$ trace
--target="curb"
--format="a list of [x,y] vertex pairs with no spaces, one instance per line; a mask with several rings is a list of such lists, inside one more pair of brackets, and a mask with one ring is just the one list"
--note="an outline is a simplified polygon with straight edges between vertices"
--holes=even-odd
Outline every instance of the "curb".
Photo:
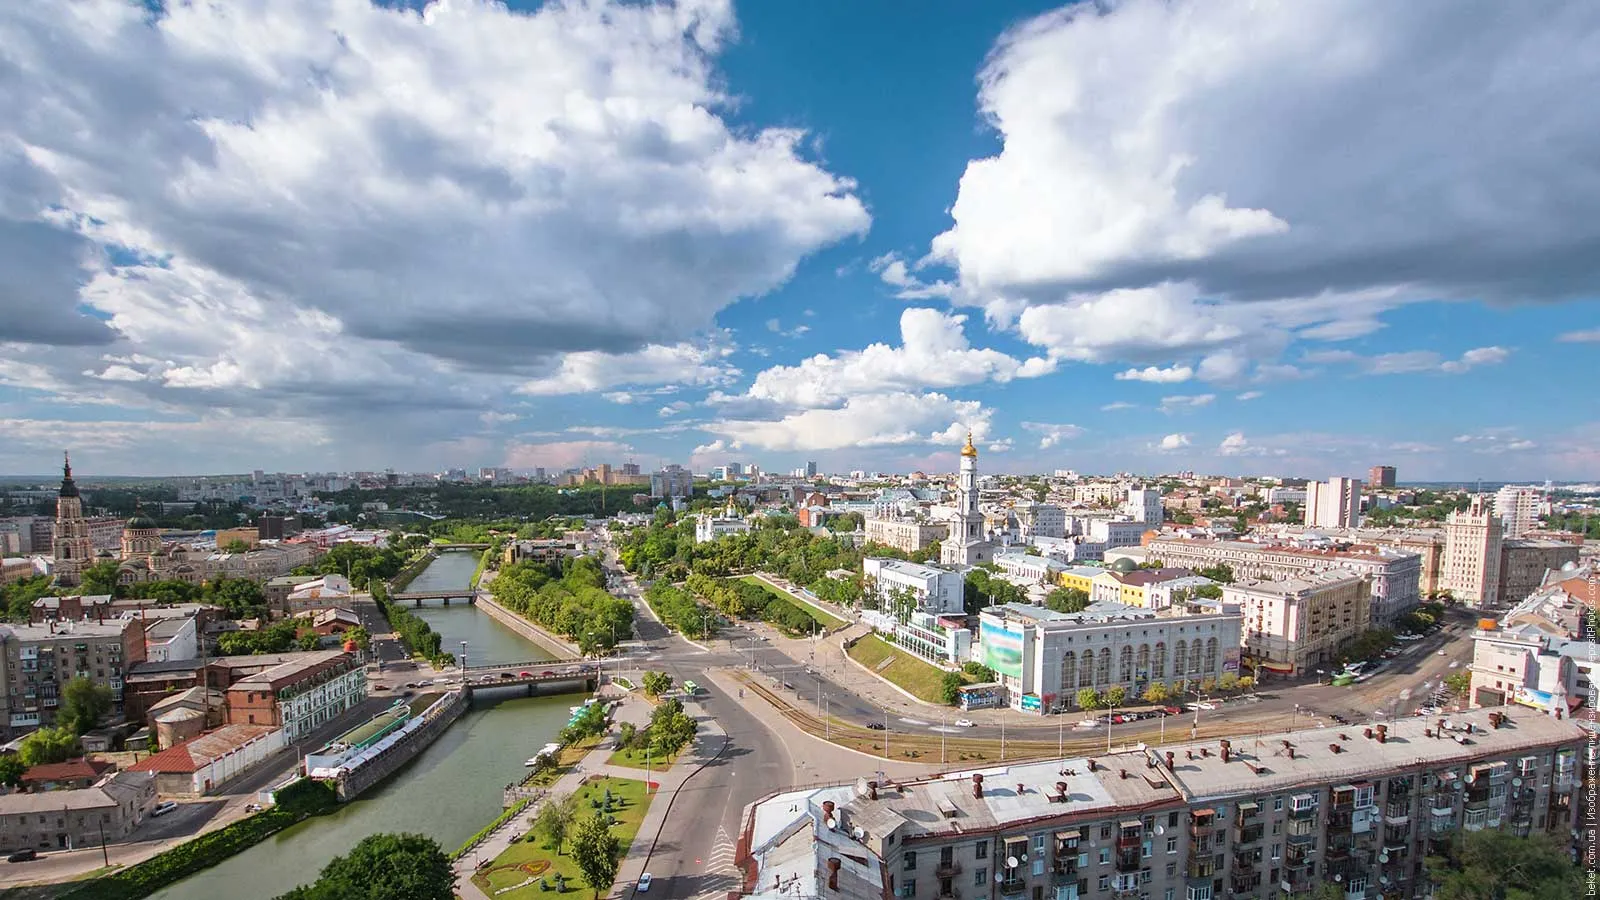
[[[769,702],[758,696],[758,700],[780,717],[784,725],[792,729],[801,736],[814,741],[821,745],[832,749],[851,753],[876,762],[880,765],[887,763],[902,762],[907,765],[924,765],[929,767],[931,771],[939,771],[940,765],[920,763],[914,760],[898,761],[834,742],[805,730],[787,719]],[[757,716],[762,725],[770,730],[776,730],[773,724],[768,723]],[[721,675],[716,675],[709,669],[707,675],[715,680],[720,679]],[[719,672],[724,670],[714,670]]]

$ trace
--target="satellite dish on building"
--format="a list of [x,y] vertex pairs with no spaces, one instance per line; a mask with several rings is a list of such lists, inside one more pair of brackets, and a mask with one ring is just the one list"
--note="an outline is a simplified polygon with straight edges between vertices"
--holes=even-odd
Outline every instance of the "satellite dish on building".
[[1019,865],[1019,861],[1016,857],[1012,856],[1007,858],[1006,863],[1008,868],[1014,868]]
[[1342,874],[1336,874],[1332,876],[1334,882],[1342,882],[1343,879]]
[[1164,834],[1164,826],[1160,825],[1156,825],[1154,829],[1154,833],[1159,836]]
[[851,835],[857,840],[862,840],[865,835],[864,829],[859,826],[857,826],[852,829]]
[[1523,783],[1523,779],[1520,777],[1513,777],[1512,782],[1513,786],[1520,787]]
[[996,883],[1000,883],[1004,881],[1004,877],[1003,874],[998,873],[994,876],[994,880]]
[[1028,862],[1028,853],[1024,852],[1018,855],[1018,859],[1022,862]]
[[1378,857],[1380,862],[1386,863],[1389,861],[1390,857],[1386,850],[1381,852]]
[[1453,784],[1454,790],[1459,790],[1463,789],[1464,785],[1463,781],[1457,779]]

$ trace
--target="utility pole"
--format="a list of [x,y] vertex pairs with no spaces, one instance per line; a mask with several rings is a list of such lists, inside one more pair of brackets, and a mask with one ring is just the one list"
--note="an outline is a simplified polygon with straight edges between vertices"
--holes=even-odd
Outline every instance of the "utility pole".
[[940,732],[941,744],[941,764],[944,764],[946,760],[946,714],[942,710],[941,715],[941,728]]
[[1064,717],[1058,720],[1058,758],[1064,757]]
[[1004,762],[1005,756],[1005,720],[1002,718],[1001,725],[1000,759]]

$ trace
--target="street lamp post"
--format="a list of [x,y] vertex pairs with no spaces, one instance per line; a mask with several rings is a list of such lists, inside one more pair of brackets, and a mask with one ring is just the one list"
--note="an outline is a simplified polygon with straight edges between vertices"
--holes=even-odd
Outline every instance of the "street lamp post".
[[886,706],[884,711],[885,735],[884,747],[886,760],[890,759],[890,720],[889,722],[890,711]]
[[946,760],[946,723],[947,715],[942,710],[941,715],[941,727],[940,731],[941,745],[941,764],[944,764]]
[[1005,721],[1002,717],[1001,724],[1000,757],[1001,761],[1004,761],[1005,757]]

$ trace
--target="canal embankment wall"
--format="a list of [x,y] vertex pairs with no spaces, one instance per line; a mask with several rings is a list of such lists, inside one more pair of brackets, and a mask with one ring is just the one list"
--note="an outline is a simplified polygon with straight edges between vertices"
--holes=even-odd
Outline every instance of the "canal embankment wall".
[[476,605],[479,610],[486,613],[530,641],[561,658],[577,658],[583,655],[576,645],[554,634],[499,604],[490,597],[486,591],[478,591]]
[[424,570],[438,557],[439,551],[431,548],[409,564],[388,582],[388,590],[390,594],[402,591]]
[[424,712],[424,724],[409,732],[378,755],[366,761],[356,769],[344,773],[335,784],[339,801],[349,801],[383,780],[410,761],[448,729],[470,707],[470,700],[464,691],[451,691]]

